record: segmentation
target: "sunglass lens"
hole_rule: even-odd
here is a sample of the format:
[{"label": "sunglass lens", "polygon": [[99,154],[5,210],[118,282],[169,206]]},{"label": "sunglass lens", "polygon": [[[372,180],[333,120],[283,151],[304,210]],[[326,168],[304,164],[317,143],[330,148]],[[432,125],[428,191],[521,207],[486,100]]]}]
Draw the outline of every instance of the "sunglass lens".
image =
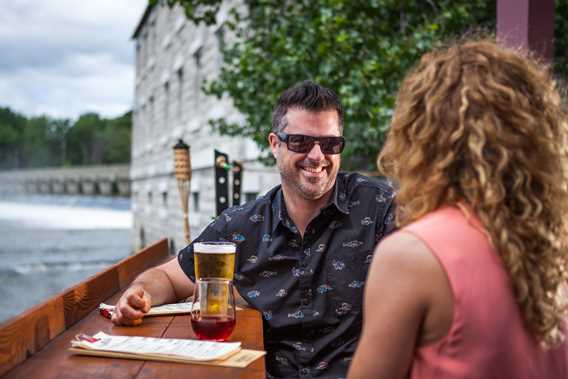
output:
[{"label": "sunglass lens", "polygon": [[288,142],[288,148],[295,152],[301,153],[305,153],[310,151],[314,144],[314,140],[306,136],[298,135],[289,135]]},{"label": "sunglass lens", "polygon": [[343,148],[343,141],[341,138],[329,137],[331,138],[326,138],[321,140],[321,144],[322,152],[325,154],[338,154],[342,152]]}]

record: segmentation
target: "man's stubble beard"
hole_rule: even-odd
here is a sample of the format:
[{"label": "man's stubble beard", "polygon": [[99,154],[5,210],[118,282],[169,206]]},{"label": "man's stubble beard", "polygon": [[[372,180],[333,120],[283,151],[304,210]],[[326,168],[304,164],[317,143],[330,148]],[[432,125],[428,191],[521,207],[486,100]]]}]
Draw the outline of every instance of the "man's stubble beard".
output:
[{"label": "man's stubble beard", "polygon": [[[284,186],[285,182],[289,187],[296,189],[305,199],[312,200],[316,200],[320,198],[333,188],[337,177],[338,170],[334,167],[330,172],[330,176],[328,176],[326,181],[317,186],[318,189],[315,191],[306,186],[301,182],[307,178],[302,177],[301,170],[295,167],[291,170],[289,170],[279,163],[277,163],[281,178],[281,181]],[[314,178],[314,185],[318,180]]]}]

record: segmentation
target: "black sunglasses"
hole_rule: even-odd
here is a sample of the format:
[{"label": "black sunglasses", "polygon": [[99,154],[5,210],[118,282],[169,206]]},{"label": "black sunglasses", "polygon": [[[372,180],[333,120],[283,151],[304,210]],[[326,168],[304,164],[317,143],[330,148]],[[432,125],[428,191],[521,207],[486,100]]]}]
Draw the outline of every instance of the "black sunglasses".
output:
[{"label": "black sunglasses", "polygon": [[289,150],[298,153],[307,153],[311,151],[315,143],[317,141],[323,154],[340,154],[343,150],[345,146],[345,141],[344,137],[337,136],[321,137],[316,137],[299,134],[288,134],[284,132],[277,132],[275,133],[282,142],[285,142]]}]

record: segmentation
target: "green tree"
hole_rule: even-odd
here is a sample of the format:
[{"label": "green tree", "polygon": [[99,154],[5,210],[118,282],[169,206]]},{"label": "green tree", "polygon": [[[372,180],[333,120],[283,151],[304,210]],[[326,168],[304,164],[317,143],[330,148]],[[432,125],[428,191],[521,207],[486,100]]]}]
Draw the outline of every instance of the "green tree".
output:
[{"label": "green tree", "polygon": [[73,166],[77,165],[98,164],[129,163],[130,159],[132,119],[132,112],[130,111],[118,117],[109,119],[101,118],[97,113],[87,113],[80,116],[78,120],[73,123],[67,119],[59,119],[43,116],[28,118],[5,107],[0,107],[0,169],[9,169],[41,167]]},{"label": "green tree", "polygon": [[566,53],[568,50],[568,0],[556,0],[555,19],[555,29],[554,33],[555,37],[554,56],[554,70],[558,76],[564,83],[565,86],[568,79],[568,54]]},{"label": "green tree", "polygon": [[102,163],[106,164],[115,163],[130,163],[132,116],[132,112],[130,111],[123,115],[109,121],[106,129],[103,134],[104,146],[104,153],[102,159]]},{"label": "green tree", "polygon": [[[224,63],[218,77],[203,86],[204,93],[220,97],[228,96],[246,119],[243,124],[231,124],[222,119],[210,120],[211,124],[223,134],[251,137],[261,148],[266,148],[266,136],[270,128],[271,111],[279,93],[295,83],[307,79],[312,79],[337,91],[343,100],[346,112],[346,135],[348,142],[343,160],[345,168],[375,170],[375,158],[382,145],[391,116],[397,89],[404,75],[417,61],[422,54],[442,42],[462,35],[474,26],[494,34],[496,17],[496,0],[308,0],[288,1],[266,0],[242,0],[243,6],[233,4],[228,21],[222,27],[228,37],[222,48]],[[565,53],[568,48],[568,0],[556,0],[555,47],[555,71],[561,78],[568,79],[568,57]],[[177,3],[183,7],[188,18],[196,23],[215,24],[222,0],[167,0],[170,5]]]},{"label": "green tree", "polygon": [[39,117],[34,117],[27,120],[24,130],[24,139],[21,146],[25,163],[25,167],[45,167],[51,166],[48,147],[46,143],[49,119],[45,116],[41,116]]},{"label": "green tree", "polygon": [[20,148],[23,138],[24,129],[26,122],[26,118],[20,114],[14,112],[10,109],[6,107],[0,107],[0,169],[17,168],[22,167],[23,163],[23,157]]},{"label": "green tree", "polygon": [[67,144],[67,154],[68,164],[73,165],[84,165],[101,163],[102,159],[104,142],[104,131],[106,127],[107,121],[103,119],[96,113],[84,113],[79,118],[70,129],[68,133]]},{"label": "green tree", "polygon": [[[376,156],[382,144],[392,113],[397,89],[404,74],[422,54],[449,37],[459,35],[473,25],[483,26],[491,30],[495,22],[495,1],[477,0],[402,1],[396,0],[313,0],[307,1],[243,0],[244,8],[234,6],[223,29],[228,38],[222,50],[224,62],[218,77],[204,85],[204,93],[218,97],[229,96],[236,108],[246,117],[243,124],[235,124],[219,119],[209,121],[223,134],[251,137],[262,148],[266,148],[266,137],[270,128],[272,107],[281,92],[295,83],[308,78],[338,91],[344,104],[346,119],[345,135],[348,141],[343,161],[345,168],[374,170]],[[178,3],[184,8],[188,18],[196,22],[214,23],[221,0],[169,0],[170,4]]]}]

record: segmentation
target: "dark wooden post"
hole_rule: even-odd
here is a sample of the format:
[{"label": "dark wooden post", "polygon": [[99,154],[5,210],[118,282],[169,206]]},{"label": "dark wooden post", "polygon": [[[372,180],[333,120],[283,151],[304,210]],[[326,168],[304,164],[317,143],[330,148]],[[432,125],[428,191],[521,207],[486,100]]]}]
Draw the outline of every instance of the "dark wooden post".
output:
[{"label": "dark wooden post", "polygon": [[529,49],[541,57],[548,61],[552,61],[553,57],[554,21],[555,0],[497,0],[497,39],[498,43],[509,47]]},{"label": "dark wooden post", "polygon": [[229,206],[229,202],[228,179],[228,172],[231,168],[229,161],[228,155],[217,150],[214,151],[215,161],[215,177],[216,211],[217,216],[221,214]]},{"label": "dark wooden post", "polygon": [[232,204],[233,206],[240,205],[241,201],[242,175],[243,167],[242,163],[237,161],[233,161],[233,183]]}]

